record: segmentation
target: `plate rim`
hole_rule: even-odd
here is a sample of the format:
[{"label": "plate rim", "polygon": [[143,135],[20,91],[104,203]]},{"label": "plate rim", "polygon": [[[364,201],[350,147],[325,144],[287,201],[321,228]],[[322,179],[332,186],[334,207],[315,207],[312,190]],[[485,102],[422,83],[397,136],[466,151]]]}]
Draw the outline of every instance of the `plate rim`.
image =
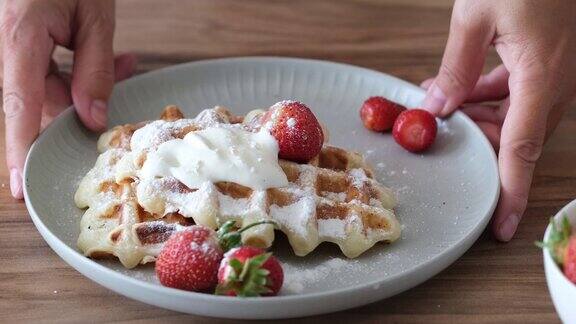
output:
[{"label": "plate rim", "polygon": [[[329,298],[337,296],[343,296],[373,288],[381,284],[385,281],[396,281],[400,278],[413,275],[424,268],[439,266],[441,270],[435,271],[412,283],[400,291],[407,290],[424,282],[433,277],[460,258],[476,241],[488,223],[496,207],[501,189],[496,155],[490,143],[475,123],[467,116],[458,110],[453,116],[462,119],[473,131],[475,136],[480,136],[483,146],[488,147],[490,156],[491,166],[495,171],[496,177],[496,186],[492,198],[492,202],[486,213],[474,227],[465,235],[435,257],[425,261],[407,271],[356,285],[327,291],[303,294],[285,295],[263,298],[232,299],[228,297],[184,291],[163,286],[131,277],[109,268],[85,256],[78,251],[70,247],[47,228],[30,199],[28,191],[30,184],[28,177],[30,162],[36,149],[46,138],[47,130],[56,127],[66,118],[74,118],[74,107],[70,106],[55,119],[40,135],[33,143],[27,155],[24,170],[24,189],[25,203],[34,224],[44,239],[53,250],[72,267],[88,278],[122,295],[126,295],[118,289],[110,287],[90,277],[78,268],[82,266],[98,272],[102,275],[111,276],[118,280],[123,280],[157,294],[171,294],[177,297],[190,298],[199,298],[206,302],[228,303],[233,300],[233,304],[251,305],[256,304],[264,306],[279,303]],[[369,73],[378,77],[386,77],[423,93],[422,89],[413,84],[389,74],[363,67],[344,63],[313,59],[272,56],[249,56],[243,57],[220,58],[188,62],[174,65],[147,72],[116,84],[115,88],[121,87],[126,83],[169,73],[176,70],[196,67],[201,65],[220,64],[234,62],[267,62],[310,63],[328,65],[343,68],[350,68]],[[309,313],[312,314],[326,313],[324,311]],[[360,303],[349,307],[350,308],[367,303]],[[70,261],[75,258],[78,263]]]}]

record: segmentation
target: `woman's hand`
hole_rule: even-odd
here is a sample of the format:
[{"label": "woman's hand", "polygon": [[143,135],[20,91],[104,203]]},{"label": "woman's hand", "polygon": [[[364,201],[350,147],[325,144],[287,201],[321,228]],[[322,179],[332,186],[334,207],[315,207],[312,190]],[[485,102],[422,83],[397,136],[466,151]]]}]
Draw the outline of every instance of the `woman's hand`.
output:
[{"label": "woman's hand", "polygon": [[[129,77],[134,72],[136,61],[132,55],[123,55],[113,58],[113,39],[115,15],[114,0],[7,0],[3,2],[0,14],[0,68],[3,85],[3,108],[5,113],[6,133],[6,148],[7,164],[10,171],[10,185],[13,196],[22,199],[22,173],[27,152],[40,131],[44,127],[65,108],[73,102],[80,118],[87,127],[96,131],[105,129],[107,121],[107,101],[111,93],[114,81]],[[66,47],[74,51],[74,62],[72,76],[59,72],[57,64],[51,59],[54,50],[57,45]]]},{"label": "woman's hand", "polygon": [[[499,152],[499,168],[502,188],[499,203],[492,221],[495,237],[502,241],[509,241],[513,236],[526,208],[535,164],[540,156],[545,139],[554,129],[576,93],[576,61],[573,56],[576,51],[576,1],[560,0],[533,1],[495,0],[457,0],[453,10],[450,32],[441,67],[436,78],[424,82],[423,86],[429,88],[423,104],[424,108],[441,117],[447,116],[464,103],[471,103],[461,109],[475,120]],[[480,76],[488,48],[493,45],[504,63],[485,76]],[[480,104],[488,101],[502,101],[499,105]]]}]

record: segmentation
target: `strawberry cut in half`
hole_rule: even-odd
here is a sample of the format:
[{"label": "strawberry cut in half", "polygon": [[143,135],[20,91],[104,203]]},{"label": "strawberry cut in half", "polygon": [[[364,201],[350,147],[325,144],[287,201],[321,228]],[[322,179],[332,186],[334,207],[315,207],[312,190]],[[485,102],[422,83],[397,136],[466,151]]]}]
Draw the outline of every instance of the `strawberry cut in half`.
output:
[{"label": "strawberry cut in half", "polygon": [[223,295],[245,297],[270,296],[277,295],[282,286],[284,277],[282,268],[278,260],[270,253],[265,252],[263,249],[247,246],[243,246],[230,250],[225,256],[220,265],[218,273],[218,285],[216,289],[216,294]]}]

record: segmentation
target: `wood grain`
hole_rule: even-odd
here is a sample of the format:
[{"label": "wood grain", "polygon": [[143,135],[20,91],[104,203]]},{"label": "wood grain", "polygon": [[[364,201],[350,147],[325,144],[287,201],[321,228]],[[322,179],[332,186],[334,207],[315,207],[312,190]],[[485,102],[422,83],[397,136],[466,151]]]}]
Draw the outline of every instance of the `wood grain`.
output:
[{"label": "wood grain", "polygon": [[[451,1],[404,0],[309,1],[305,0],[279,1],[192,0],[188,1],[120,0],[117,6],[117,26],[116,49],[121,52],[132,51],[140,56],[139,73],[182,62],[217,57],[255,55],[273,55],[315,58],[349,63],[386,72],[417,83],[434,74],[438,68],[448,31]],[[330,322],[391,322],[432,323],[467,322],[547,323],[559,321],[551,302],[545,283],[541,253],[532,243],[541,238],[549,217],[576,195],[576,136],[576,114],[573,110],[568,113],[547,145],[537,168],[530,196],[529,207],[515,239],[509,244],[496,243],[487,231],[463,257],[439,275],[418,287],[392,298],[363,307],[329,315],[302,319],[303,323]],[[2,164],[0,172],[0,318],[4,321],[51,321],[64,322],[101,321],[159,321],[220,323],[226,321],[184,315],[139,303],[118,295],[88,280],[63,262],[44,242],[30,220],[23,203],[10,198],[7,168]],[[58,51],[56,56],[63,67],[70,69],[71,59],[70,52]],[[499,61],[492,52],[486,68],[494,67]]]}]

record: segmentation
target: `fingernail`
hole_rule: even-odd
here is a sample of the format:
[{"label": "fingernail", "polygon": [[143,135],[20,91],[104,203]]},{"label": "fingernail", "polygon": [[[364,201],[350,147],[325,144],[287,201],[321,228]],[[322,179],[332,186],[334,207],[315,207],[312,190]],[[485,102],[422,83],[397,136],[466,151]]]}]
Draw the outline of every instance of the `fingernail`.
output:
[{"label": "fingernail", "polygon": [[434,83],[433,83],[427,92],[426,97],[423,102],[422,107],[423,108],[433,114],[436,115],[440,113],[444,107],[447,101],[447,98],[443,91]]},{"label": "fingernail", "polygon": [[17,199],[22,199],[23,197],[22,182],[22,177],[19,171],[15,168],[14,168],[10,170],[10,186],[11,192],[13,197]]},{"label": "fingernail", "polygon": [[105,128],[107,124],[107,105],[104,101],[100,100],[95,100],[91,102],[90,110],[90,114],[93,120],[103,128]]},{"label": "fingernail", "polygon": [[520,217],[516,214],[512,214],[500,224],[499,231],[500,240],[506,242],[510,241],[514,235],[517,229],[519,223]]}]

